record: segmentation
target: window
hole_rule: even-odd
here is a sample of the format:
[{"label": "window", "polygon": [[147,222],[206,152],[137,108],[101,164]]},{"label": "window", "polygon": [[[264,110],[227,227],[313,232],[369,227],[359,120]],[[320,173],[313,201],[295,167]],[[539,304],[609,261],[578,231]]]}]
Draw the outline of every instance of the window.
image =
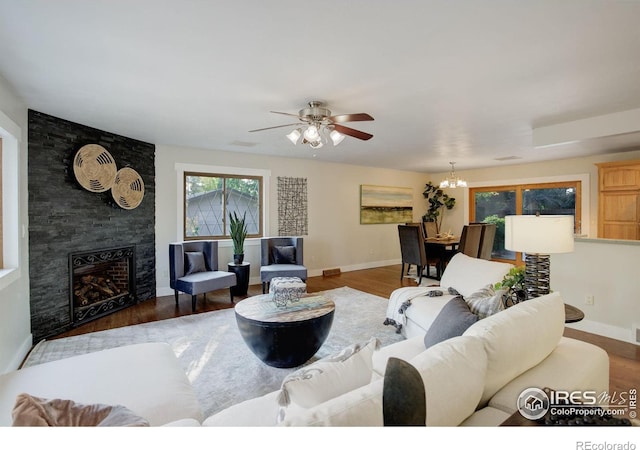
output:
[{"label": "window", "polygon": [[575,219],[575,232],[579,235],[581,227],[581,181],[568,181],[562,182],[486,187],[470,188],[470,222],[478,222],[495,223],[497,228],[492,255],[493,259],[502,260],[518,264],[523,262],[522,253],[510,251],[504,248],[504,230],[505,224],[504,217],[508,215],[532,214],[551,215],[573,215]]},{"label": "window", "polygon": [[188,172],[184,171],[184,239],[211,239],[230,238],[229,231],[229,214],[236,214],[240,217],[246,216],[248,237],[261,237],[263,232],[262,209],[263,178],[259,176],[253,176]]}]

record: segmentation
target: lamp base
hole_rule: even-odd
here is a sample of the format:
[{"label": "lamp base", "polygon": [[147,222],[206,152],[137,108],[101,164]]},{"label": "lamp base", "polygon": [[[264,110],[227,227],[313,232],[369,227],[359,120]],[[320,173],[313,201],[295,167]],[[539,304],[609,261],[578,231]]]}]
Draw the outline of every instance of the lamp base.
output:
[{"label": "lamp base", "polygon": [[526,254],[525,261],[525,275],[524,284],[527,294],[527,298],[533,298],[548,294],[550,291],[550,256],[542,254]]}]

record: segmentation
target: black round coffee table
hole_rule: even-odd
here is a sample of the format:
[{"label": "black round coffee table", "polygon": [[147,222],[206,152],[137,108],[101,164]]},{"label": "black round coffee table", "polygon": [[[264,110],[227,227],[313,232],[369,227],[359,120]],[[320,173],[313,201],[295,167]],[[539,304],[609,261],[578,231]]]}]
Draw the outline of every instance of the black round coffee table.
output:
[{"label": "black round coffee table", "polygon": [[296,302],[291,302],[285,307],[276,307],[269,294],[263,294],[245,299],[237,303],[235,307],[236,320],[241,334],[245,342],[254,354],[267,365],[280,368],[288,368],[300,366],[307,361],[317,352],[328,336],[333,320],[335,308],[334,302],[322,296],[314,295],[306,295]]}]

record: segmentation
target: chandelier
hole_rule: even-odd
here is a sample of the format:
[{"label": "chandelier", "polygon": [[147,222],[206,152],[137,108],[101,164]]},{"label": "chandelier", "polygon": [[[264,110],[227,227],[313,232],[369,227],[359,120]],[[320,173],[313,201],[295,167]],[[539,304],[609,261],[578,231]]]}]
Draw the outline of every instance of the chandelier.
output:
[{"label": "chandelier", "polygon": [[332,142],[335,147],[344,140],[345,136],[334,129],[332,125],[326,125],[319,122],[313,122],[304,129],[300,128],[295,129],[285,136],[296,146],[302,136],[302,144],[308,144],[314,149],[322,147],[325,143]]},{"label": "chandelier", "polygon": [[451,167],[451,171],[448,178],[444,179],[439,185],[440,189],[445,188],[467,187],[467,182],[461,179],[456,176],[454,166],[455,162],[450,162]]}]

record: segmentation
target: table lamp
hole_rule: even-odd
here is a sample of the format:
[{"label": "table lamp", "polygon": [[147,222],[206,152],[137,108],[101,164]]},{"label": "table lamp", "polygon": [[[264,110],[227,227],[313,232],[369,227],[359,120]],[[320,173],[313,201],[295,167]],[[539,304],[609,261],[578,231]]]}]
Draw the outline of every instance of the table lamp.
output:
[{"label": "table lamp", "polygon": [[574,217],[567,215],[516,215],[512,216],[505,216],[505,249],[522,252],[526,255],[525,260],[525,278],[524,283],[528,298],[538,297],[550,293],[550,254],[572,252],[574,248]]}]

